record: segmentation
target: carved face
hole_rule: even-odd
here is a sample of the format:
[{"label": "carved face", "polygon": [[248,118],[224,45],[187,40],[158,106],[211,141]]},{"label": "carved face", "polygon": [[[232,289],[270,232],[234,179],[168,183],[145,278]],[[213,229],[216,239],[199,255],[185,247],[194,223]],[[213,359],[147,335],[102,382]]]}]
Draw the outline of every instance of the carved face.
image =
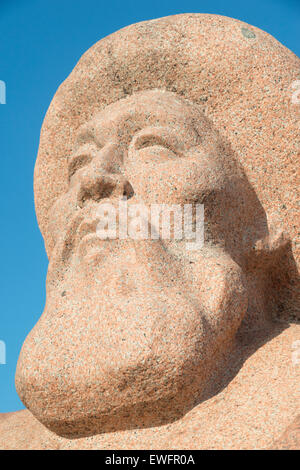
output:
[{"label": "carved face", "polygon": [[[238,189],[243,182],[242,177],[227,154],[220,138],[209,122],[196,107],[172,93],[148,91],[118,102],[107,107],[79,130],[75,147],[69,159],[69,189],[54,202],[49,215],[49,231],[54,248],[51,253],[47,282],[47,301],[43,315],[26,340],[19,359],[16,381],[17,390],[24,403],[40,421],[58,434],[75,437],[118,429],[150,425],[175,419],[194,404],[206,383],[218,355],[226,351],[244,315],[247,304],[241,269],[233,259],[238,260],[252,236],[244,232],[245,215],[252,203],[251,196],[241,199]],[[116,206],[125,195],[130,205],[142,202],[148,206],[153,203],[176,204],[181,205],[203,203],[205,208],[205,246],[199,251],[187,251],[185,240],[167,240],[99,239],[95,231],[99,220],[99,205],[109,202]]]}]

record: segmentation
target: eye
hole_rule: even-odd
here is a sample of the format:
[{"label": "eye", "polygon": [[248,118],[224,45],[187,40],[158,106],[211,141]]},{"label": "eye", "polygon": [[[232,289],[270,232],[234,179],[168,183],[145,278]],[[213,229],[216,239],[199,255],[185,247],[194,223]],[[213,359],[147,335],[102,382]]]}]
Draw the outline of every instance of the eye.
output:
[{"label": "eye", "polygon": [[169,157],[171,153],[174,155],[178,155],[180,154],[177,149],[175,145],[162,136],[150,135],[142,135],[137,137],[134,145],[134,149],[138,151],[148,148],[153,148],[154,153],[161,153],[162,150],[167,151]]},{"label": "eye", "polygon": [[166,146],[165,140],[161,138],[156,136],[149,136],[146,135],[138,137],[135,143],[135,149],[138,150],[148,147],[157,146]]},{"label": "eye", "polygon": [[70,160],[68,168],[68,175],[69,181],[76,172],[81,168],[87,165],[92,159],[91,155],[85,154],[80,154],[75,156]]}]

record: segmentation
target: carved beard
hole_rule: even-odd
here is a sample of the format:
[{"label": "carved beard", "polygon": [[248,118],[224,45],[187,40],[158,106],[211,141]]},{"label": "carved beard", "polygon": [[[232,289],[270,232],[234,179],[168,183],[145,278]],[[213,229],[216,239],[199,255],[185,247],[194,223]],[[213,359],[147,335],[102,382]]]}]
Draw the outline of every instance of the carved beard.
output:
[{"label": "carved beard", "polygon": [[[72,267],[61,274],[55,261],[50,263],[48,276],[46,308],[41,318],[24,343],[17,369],[16,388],[25,406],[46,426],[58,434],[67,437],[79,437],[113,430],[162,424],[178,418],[199,401],[203,387],[207,381],[217,357],[227,351],[247,308],[247,298],[240,269],[228,255],[218,249],[204,248],[193,262],[176,256],[162,244],[161,240],[149,241],[116,240],[107,242],[106,251],[78,261],[75,255],[70,261]],[[57,283],[53,281],[53,268]]]}]

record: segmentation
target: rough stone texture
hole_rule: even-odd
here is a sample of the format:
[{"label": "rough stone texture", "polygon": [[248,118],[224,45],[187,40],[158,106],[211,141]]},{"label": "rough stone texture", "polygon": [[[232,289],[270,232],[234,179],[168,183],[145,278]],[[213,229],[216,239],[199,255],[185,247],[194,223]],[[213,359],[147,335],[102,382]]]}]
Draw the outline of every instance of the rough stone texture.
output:
[{"label": "rough stone texture", "polygon": [[290,424],[282,435],[279,439],[275,441],[271,448],[273,450],[300,450],[300,415],[298,415],[296,419]]},{"label": "rough stone texture", "polygon": [[[299,314],[299,247],[296,236],[298,211],[299,106],[292,103],[292,82],[299,78],[299,59],[268,34],[236,20],[213,15],[188,14],[155,20],[130,26],[100,41],[85,54],[55,95],[44,121],[35,173],[35,195],[37,214],[49,258],[46,308],[41,318],[24,343],[17,368],[16,385],[21,399],[39,421],[62,438],[45,429],[41,446],[77,447],[150,448],[261,448],[270,446],[292,420],[297,408],[295,372],[292,366],[290,335],[296,340],[296,326],[280,333],[275,317],[282,320],[295,319]],[[199,251],[187,251],[185,241],[99,240],[94,235],[99,207],[107,200],[115,205],[124,194],[133,203],[205,204],[205,246]],[[276,355],[275,367],[292,367],[291,377],[284,377],[270,386],[265,355],[276,346],[289,356],[289,362]],[[26,420],[34,420],[36,431],[41,427],[27,412],[3,419],[3,425],[6,433]],[[237,373],[245,358],[244,347],[249,355],[268,340],[245,364],[253,359],[254,373],[246,367]],[[274,396],[281,399],[288,386],[289,394],[274,411]],[[254,424],[259,403],[263,402],[259,424]],[[219,416],[223,418],[221,435],[217,433]],[[247,418],[257,430],[246,431]],[[279,420],[279,408],[287,418]],[[218,399],[226,394],[226,405]]]},{"label": "rough stone texture", "polygon": [[0,450],[40,450],[51,449],[49,450],[59,449],[59,445],[57,442],[57,436],[51,434],[43,425],[38,422],[28,410],[21,411],[10,413],[5,413],[4,415],[0,415]]},{"label": "rough stone texture", "polygon": [[[229,359],[229,365],[214,386],[207,393],[207,400],[196,407],[183,418],[167,425],[153,428],[131,430],[102,434],[88,438],[71,440],[61,438],[50,432],[35,419],[28,410],[9,414],[5,421],[0,423],[0,449],[156,449],[272,449],[299,448],[299,434],[295,425],[290,426],[299,411],[299,366],[292,365],[291,356],[291,346],[295,340],[299,339],[299,327],[295,325],[289,327],[283,324],[277,324],[269,331],[256,332],[251,336],[238,336],[236,349]],[[290,429],[287,437],[286,428]]]}]

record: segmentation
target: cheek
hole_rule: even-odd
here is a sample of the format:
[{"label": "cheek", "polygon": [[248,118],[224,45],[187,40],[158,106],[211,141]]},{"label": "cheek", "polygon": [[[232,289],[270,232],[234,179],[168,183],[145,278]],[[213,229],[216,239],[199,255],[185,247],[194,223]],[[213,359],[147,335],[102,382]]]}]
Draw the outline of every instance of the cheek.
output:
[{"label": "cheek", "polygon": [[74,197],[69,192],[61,196],[55,203],[52,207],[49,212],[49,217],[48,232],[52,239],[51,245],[54,246],[64,232],[74,212],[75,205],[74,201]]},{"label": "cheek", "polygon": [[152,164],[142,164],[128,172],[128,178],[134,189],[136,195],[145,201],[160,203],[190,203],[203,200],[202,199],[208,194],[217,189],[220,190],[224,185],[224,180],[222,169],[210,162],[200,161],[192,161],[189,159],[177,159],[168,163]]},{"label": "cheek", "polygon": [[136,196],[145,202],[154,203],[167,203],[178,198],[178,178],[172,174],[173,165],[167,164],[163,165],[144,165],[129,175],[129,180],[134,190]]}]

